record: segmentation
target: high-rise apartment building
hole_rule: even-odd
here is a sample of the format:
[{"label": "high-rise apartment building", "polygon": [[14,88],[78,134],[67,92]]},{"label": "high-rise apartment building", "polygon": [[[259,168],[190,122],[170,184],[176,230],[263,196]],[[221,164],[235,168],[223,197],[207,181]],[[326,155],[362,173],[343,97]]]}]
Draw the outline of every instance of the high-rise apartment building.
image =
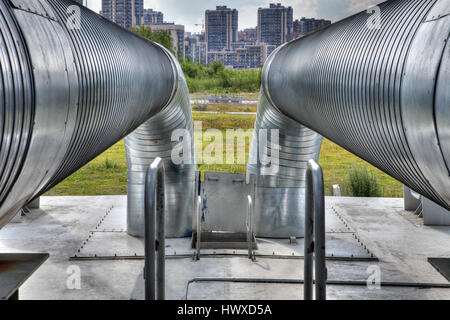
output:
[{"label": "high-rise apartment building", "polygon": [[235,69],[241,69],[258,68],[262,66],[271,52],[275,49],[275,45],[268,45],[263,43],[247,44],[241,45],[236,43],[234,50],[230,51],[208,51],[208,63],[210,64],[216,61],[221,61],[225,66],[234,68]]},{"label": "high-rise apartment building", "polygon": [[198,41],[197,37],[190,35],[186,34],[186,35],[184,42],[185,57],[190,59],[189,60],[193,62],[197,62],[198,52]]},{"label": "high-rise apartment building", "polygon": [[179,25],[172,23],[166,23],[162,24],[152,25],[150,27],[152,31],[161,31],[165,32],[170,33],[171,37],[172,37],[173,47],[176,56],[182,59],[186,58],[185,57],[184,40],[185,29],[184,25]]},{"label": "high-rise apartment building", "polygon": [[143,6],[143,0],[102,0],[102,9],[101,13],[104,17],[113,22],[127,29],[133,26],[141,25],[144,11]]},{"label": "high-rise apartment building", "polygon": [[238,38],[238,11],[235,9],[227,8],[227,6],[217,6],[215,10],[207,10],[205,13],[205,20],[206,40],[208,48],[208,51],[213,51],[230,50],[233,42],[236,42]]},{"label": "high-rise apartment building", "polygon": [[154,11],[153,9],[144,9],[143,14],[143,24],[146,25],[154,25],[158,24],[159,25],[164,23],[164,17],[163,13],[158,11]]},{"label": "high-rise apartment building", "polygon": [[238,32],[238,41],[241,42],[256,42],[257,40],[257,28],[248,28]]},{"label": "high-rise apartment building", "polygon": [[323,28],[331,24],[330,20],[307,18],[304,17],[299,20],[295,20],[293,24],[294,36],[296,38],[307,35],[313,32]]},{"label": "high-rise apartment building", "polygon": [[207,58],[206,44],[204,34],[191,34],[185,37],[185,57],[190,59],[192,62],[206,64]]},{"label": "high-rise apartment building", "polygon": [[262,42],[268,44],[278,46],[293,39],[293,11],[292,7],[285,7],[278,3],[273,3],[267,8],[258,8],[258,19],[257,38],[258,42]]}]

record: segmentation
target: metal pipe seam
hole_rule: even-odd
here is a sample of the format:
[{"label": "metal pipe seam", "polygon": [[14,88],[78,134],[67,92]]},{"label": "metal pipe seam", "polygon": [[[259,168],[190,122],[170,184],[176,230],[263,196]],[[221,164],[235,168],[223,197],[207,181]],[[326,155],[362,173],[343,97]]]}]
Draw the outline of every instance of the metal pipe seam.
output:
[{"label": "metal pipe seam", "polygon": [[167,105],[174,89],[174,76],[172,64],[162,48],[110,22],[80,5],[80,28],[71,26],[68,22],[72,16],[70,8],[75,2],[68,0],[7,0],[0,3],[0,61],[2,75],[0,85],[1,142],[0,151],[0,227],[4,226],[24,205],[51,188],[137,128]]},{"label": "metal pipe seam", "polygon": [[[76,255],[70,258],[71,261],[89,261],[112,260],[144,260],[145,256],[141,255],[125,256],[121,256],[117,255],[111,256],[82,257]],[[333,255],[331,256],[326,256],[326,260],[331,261],[361,262],[376,262],[380,260],[376,257],[350,256],[337,256]],[[304,256],[283,255],[273,254],[269,255],[259,254],[254,253],[252,257],[263,259],[272,259],[289,260],[303,260]],[[200,257],[207,258],[222,258],[237,257],[248,258],[248,254],[232,253],[203,253]],[[166,254],[164,259],[191,259],[195,261],[200,260],[196,257],[198,257],[198,252],[191,254]]]},{"label": "metal pipe seam", "polygon": [[395,0],[379,4],[382,19],[379,28],[368,28],[370,13],[362,12],[305,37],[291,42],[279,48],[264,67],[262,79],[262,88],[267,98],[283,115],[299,122],[329,139],[400,181],[415,191],[450,210],[450,155],[449,150],[450,140],[450,96],[448,88],[450,73],[450,47],[448,43],[450,31],[450,2],[446,0]]},{"label": "metal pipe seam", "polygon": [[[171,238],[190,236],[192,230],[194,207],[195,185],[195,157],[192,114],[187,85],[181,68],[175,57],[168,51],[164,49],[171,62],[175,76],[174,93],[167,105],[158,113],[125,138],[128,170],[127,226],[127,230],[130,235],[141,237],[144,235],[144,208],[143,201],[145,189],[145,177],[148,166],[158,157],[163,159],[165,167],[165,173],[166,195],[165,200],[166,236]],[[188,135],[182,137],[189,139],[190,154],[186,157],[189,163],[175,164],[172,158],[172,154],[180,142],[171,140],[175,130],[182,130]]]}]

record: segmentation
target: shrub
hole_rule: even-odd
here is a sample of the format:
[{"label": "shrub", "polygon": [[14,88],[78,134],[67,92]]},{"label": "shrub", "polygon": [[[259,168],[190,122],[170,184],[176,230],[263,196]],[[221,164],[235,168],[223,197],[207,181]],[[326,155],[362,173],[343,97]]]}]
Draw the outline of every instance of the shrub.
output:
[{"label": "shrub", "polygon": [[115,163],[115,162],[108,160],[110,159],[105,159],[104,168],[109,169],[117,169],[119,168],[118,164]]},{"label": "shrub", "polygon": [[193,63],[188,59],[181,62],[181,66],[184,72],[189,90],[191,93],[208,91],[217,94],[233,92],[254,92],[259,91],[261,83],[261,69],[247,69],[241,70],[225,69],[224,65],[219,61],[215,61],[210,65],[204,66],[199,63]]},{"label": "shrub", "polygon": [[362,167],[358,167],[353,165],[348,174],[348,183],[350,190],[351,194],[356,197],[381,197],[381,190],[376,173],[372,171],[368,171],[367,166]]}]

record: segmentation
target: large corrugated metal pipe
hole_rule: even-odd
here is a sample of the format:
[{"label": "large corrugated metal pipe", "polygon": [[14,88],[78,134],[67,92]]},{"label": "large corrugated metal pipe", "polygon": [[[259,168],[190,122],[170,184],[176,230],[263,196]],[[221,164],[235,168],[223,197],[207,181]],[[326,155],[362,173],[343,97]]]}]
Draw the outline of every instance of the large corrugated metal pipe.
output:
[{"label": "large corrugated metal pipe", "polygon": [[308,161],[311,159],[318,160],[322,142],[322,136],[284,115],[269,101],[263,90],[260,96],[256,120],[247,169],[247,175],[256,175],[255,206],[255,212],[254,219],[256,236],[274,238],[299,237],[304,237],[305,178]]},{"label": "large corrugated metal pipe", "polygon": [[[300,153],[316,159],[319,149],[301,150],[309,146],[318,146],[319,140],[302,142],[304,135],[313,135],[312,130],[336,143],[382,170],[417,192],[450,210],[450,45],[448,40],[450,29],[450,0],[395,0],[385,2],[314,33],[280,47],[267,61],[263,70],[262,89],[256,128],[280,128],[280,171],[265,173],[257,167],[249,165],[249,173],[256,173],[259,177],[257,194],[266,193],[255,214],[256,230],[260,235],[287,236],[292,235],[292,222],[301,221],[302,210],[298,208],[304,199],[302,195],[297,196],[295,188],[303,188],[305,159],[299,158]],[[256,141],[253,145],[254,152],[259,149]],[[296,224],[297,231],[303,229],[302,225]],[[294,130],[304,130],[297,133],[290,133]],[[289,162],[292,157],[298,161]]]},{"label": "large corrugated metal pipe", "polygon": [[[174,58],[163,48],[116,25],[70,0],[1,0],[0,5],[0,67],[0,227],[4,226],[24,205],[54,186],[117,142],[140,127],[128,141],[127,145],[129,152],[133,149],[133,138],[139,139],[140,131],[147,138],[157,140],[159,135],[151,130],[171,130],[160,126],[180,127],[190,127],[191,117],[186,106],[187,93]],[[139,154],[128,153],[132,171],[139,166]],[[152,143],[136,143],[136,151],[154,148]],[[175,167],[174,171],[186,176],[186,181],[190,179],[188,169]],[[144,122],[157,117],[162,120],[157,124],[150,122],[141,127]],[[169,172],[168,182],[175,175]],[[176,176],[172,181],[181,182]],[[184,221],[184,216],[175,218]]]},{"label": "large corrugated metal pipe", "polygon": [[[195,154],[193,138],[193,122],[188,90],[182,70],[175,58],[171,55],[176,78],[174,95],[169,104],[160,112],[142,125],[125,139],[128,169],[127,230],[130,235],[144,237],[144,224],[145,212],[144,208],[145,188],[145,179],[148,167],[157,157],[162,158],[165,166],[165,197],[166,237],[185,237],[191,235],[193,220],[195,187]],[[180,142],[184,150],[179,150]],[[178,149],[180,154],[176,154]]]}]

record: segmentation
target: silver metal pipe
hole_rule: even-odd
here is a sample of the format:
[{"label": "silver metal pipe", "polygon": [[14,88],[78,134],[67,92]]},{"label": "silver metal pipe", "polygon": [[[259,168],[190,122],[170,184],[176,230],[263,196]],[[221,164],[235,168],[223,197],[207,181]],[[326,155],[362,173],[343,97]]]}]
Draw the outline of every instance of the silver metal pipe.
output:
[{"label": "silver metal pipe", "polygon": [[75,2],[68,0],[11,0],[0,2],[0,29],[2,36],[0,54],[1,75],[0,82],[1,93],[0,98],[0,227],[4,226],[22,207],[57,184],[164,109],[173,99],[176,88],[173,61],[161,47],[130,32],[110,22],[84,7],[73,7]]},{"label": "silver metal pipe", "polygon": [[[190,236],[192,232],[192,226],[194,209],[195,187],[195,157],[193,133],[193,122],[188,90],[182,70],[176,59],[171,53],[164,49],[172,64],[172,72],[175,76],[175,82],[173,98],[159,113],[146,122],[131,134],[125,138],[128,170],[127,226],[127,230],[130,235],[142,237],[144,232],[144,208],[143,201],[144,195],[146,170],[156,157],[161,157],[165,163],[166,199],[165,211],[166,219],[166,234],[169,238]],[[184,139],[183,143],[186,143],[184,152],[189,154],[183,154],[184,162],[179,164],[174,162],[172,157],[180,143],[179,138]]]},{"label": "silver metal pipe", "polygon": [[270,57],[264,68],[262,78],[263,96],[282,114],[317,132],[402,182],[415,191],[450,210],[450,92],[448,85],[450,78],[450,2],[446,0],[394,0],[379,4],[379,24],[370,24],[378,10],[357,14],[310,35],[284,45]]},{"label": "silver metal pipe", "polygon": [[312,300],[313,272],[313,252],[315,263],[315,290],[316,300],[326,300],[326,285],[327,271],[326,267],[325,222],[325,213],[324,190],[323,175],[321,167],[313,160],[309,160],[306,174],[306,188],[305,211],[305,236],[304,255],[305,259],[304,268],[304,276],[305,280],[304,291],[304,300]]},{"label": "silver metal pipe", "polygon": [[[282,114],[268,99],[266,94],[263,90],[260,95],[256,120],[247,169],[247,175],[256,174],[255,207],[254,219],[256,236],[261,237],[275,238],[304,237],[304,215],[305,175],[307,162],[310,158],[318,161],[322,140],[320,135]],[[278,152],[279,158],[275,157]],[[267,161],[271,157],[271,162]]]},{"label": "silver metal pipe", "polygon": [[164,300],[165,298],[165,212],[165,184],[164,163],[161,158],[158,158],[149,166],[146,178],[145,186],[145,266],[144,270],[145,288],[145,300]]}]

